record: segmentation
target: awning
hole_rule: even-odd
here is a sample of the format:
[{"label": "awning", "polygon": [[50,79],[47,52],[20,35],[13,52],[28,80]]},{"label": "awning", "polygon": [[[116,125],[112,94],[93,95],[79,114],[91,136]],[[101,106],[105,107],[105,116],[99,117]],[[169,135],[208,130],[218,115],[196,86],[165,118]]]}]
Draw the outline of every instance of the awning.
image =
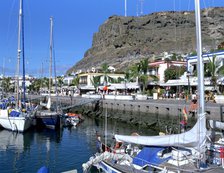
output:
[{"label": "awning", "polygon": [[[117,90],[132,89],[137,89],[140,87],[135,83],[125,83],[127,84],[123,83],[121,84],[109,84],[108,86],[108,90]],[[104,86],[99,86],[98,88],[101,90],[103,90]]]},{"label": "awning", "polygon": [[94,86],[83,86],[79,89],[84,90],[95,90]]},{"label": "awning", "polygon": [[188,86],[188,81],[178,80],[169,80],[165,83],[160,83],[160,86]]}]

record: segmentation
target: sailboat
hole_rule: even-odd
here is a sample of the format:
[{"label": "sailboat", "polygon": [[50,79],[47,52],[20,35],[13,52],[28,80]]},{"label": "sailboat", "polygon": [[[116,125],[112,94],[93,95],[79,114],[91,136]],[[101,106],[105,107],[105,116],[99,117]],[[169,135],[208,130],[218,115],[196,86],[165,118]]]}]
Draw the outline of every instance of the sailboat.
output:
[{"label": "sailboat", "polygon": [[40,127],[44,126],[50,129],[60,129],[62,126],[62,116],[57,110],[57,106],[55,111],[52,107],[51,94],[51,90],[52,72],[52,65],[53,47],[53,17],[50,17],[50,58],[49,75],[49,91],[48,100],[46,104],[39,104],[42,106],[41,110],[38,111],[36,117],[37,122],[37,126],[41,126]]},{"label": "sailboat", "polygon": [[[22,42],[25,40],[21,39],[21,34],[23,34],[23,2],[24,1],[20,0],[19,11],[19,18],[18,37],[18,41],[17,64],[16,85],[16,98],[15,103],[16,101],[16,105],[14,108],[14,104],[12,100],[8,99],[9,101],[6,102],[2,100],[1,102],[0,117],[0,123],[3,128],[13,131],[23,132],[29,128],[32,124],[33,118],[36,110],[30,109],[29,110],[25,103],[25,65],[24,48],[24,44],[22,44],[22,50],[21,49],[21,40]],[[22,52],[23,58],[23,106],[19,97],[19,84],[20,64],[20,60],[21,52]]]},{"label": "sailboat", "polygon": [[[123,135],[115,135],[115,137],[117,144],[112,152],[104,152],[93,157],[86,163],[83,164],[83,171],[87,173],[91,165],[93,165],[104,172],[112,172],[116,173],[125,172],[188,172],[224,172],[224,139],[221,135],[217,141],[213,140],[217,137],[215,130],[207,130],[204,97],[204,73],[202,55],[201,33],[200,4],[199,0],[195,0],[196,36],[197,34],[197,50],[198,82],[199,99],[198,118],[196,123],[192,129],[184,133],[161,136],[143,136],[135,135],[131,136]],[[125,148],[121,148],[124,143],[128,144]],[[216,127],[220,127],[220,123],[216,123]],[[138,147],[139,145],[144,147],[142,149]]]}]

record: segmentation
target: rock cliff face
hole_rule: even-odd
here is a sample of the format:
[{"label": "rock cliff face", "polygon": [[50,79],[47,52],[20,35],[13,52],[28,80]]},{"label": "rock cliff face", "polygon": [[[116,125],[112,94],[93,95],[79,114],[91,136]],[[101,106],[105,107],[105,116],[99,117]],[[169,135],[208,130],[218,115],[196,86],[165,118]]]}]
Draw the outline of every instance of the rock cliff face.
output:
[{"label": "rock cliff face", "polygon": [[[85,52],[84,58],[67,71],[67,74],[81,69],[85,70],[100,66],[101,64],[105,62],[113,66],[118,69],[123,69],[145,57],[152,57],[152,55],[157,55],[162,52],[187,53],[194,51],[196,46],[195,44],[196,40],[195,31],[195,19],[194,12],[160,12],[138,17],[130,17],[112,16],[103,24],[99,27],[99,31],[94,34],[91,48]],[[201,14],[202,26],[202,33],[203,47],[207,50],[216,49],[220,42],[224,41],[224,8],[208,8],[210,9],[203,10]]]}]

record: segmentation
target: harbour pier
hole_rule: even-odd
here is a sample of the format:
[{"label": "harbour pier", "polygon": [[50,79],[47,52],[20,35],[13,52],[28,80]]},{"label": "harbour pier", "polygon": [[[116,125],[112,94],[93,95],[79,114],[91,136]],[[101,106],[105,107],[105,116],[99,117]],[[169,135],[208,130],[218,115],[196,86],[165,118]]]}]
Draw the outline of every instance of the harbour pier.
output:
[{"label": "harbour pier", "polygon": [[[94,108],[95,106],[96,101],[98,100],[103,104],[101,104],[103,108],[108,108],[108,109],[124,111],[141,112],[146,113],[153,114],[176,116],[177,115],[182,111],[185,106],[188,111],[190,108],[190,101],[183,100],[167,99],[161,99],[153,100],[155,99],[141,100],[133,100],[129,101],[123,100],[101,99],[93,99],[83,98],[79,96],[78,97],[62,96],[58,96],[58,98],[57,98],[62,106],[62,109],[70,109],[74,107],[83,106],[91,108]],[[223,121],[224,119],[224,105],[211,102],[206,102],[205,105],[205,111],[207,112],[207,116],[210,120],[211,119],[219,121]],[[40,96],[29,96],[34,99]],[[52,100],[56,102],[56,97],[53,97]],[[43,99],[43,97],[40,98]]]}]

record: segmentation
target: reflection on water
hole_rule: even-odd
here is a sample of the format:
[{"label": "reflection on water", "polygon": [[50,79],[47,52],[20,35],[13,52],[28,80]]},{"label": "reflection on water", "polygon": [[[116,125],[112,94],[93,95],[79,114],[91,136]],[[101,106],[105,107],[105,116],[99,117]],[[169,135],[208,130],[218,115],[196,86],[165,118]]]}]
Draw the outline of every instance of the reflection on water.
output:
[{"label": "reflection on water", "polygon": [[0,132],[0,151],[5,151],[13,149],[20,153],[23,152],[24,146],[25,145],[24,142],[24,135],[16,133],[13,133],[9,131],[3,130],[1,131]]},{"label": "reflection on water", "polygon": [[[96,153],[96,134],[101,135],[103,141],[105,137],[105,128],[107,128],[107,138],[109,141],[113,141],[113,134],[117,133],[120,134],[129,134],[136,132],[142,135],[154,135],[158,134],[158,131],[151,130],[146,127],[143,127],[139,125],[129,125],[126,123],[122,123],[120,119],[114,121],[109,118],[107,120],[107,127],[105,127],[105,119],[93,119],[86,116],[84,122],[80,124],[75,128],[65,128],[60,131],[45,130],[39,131],[32,129],[23,134],[4,130],[0,130],[0,163],[1,173],[18,173],[22,172],[24,173],[37,172],[38,169],[44,165],[48,167],[51,172],[57,173],[74,169],[78,169],[78,172],[82,172],[82,163],[88,161],[90,156]],[[115,116],[121,117],[119,114],[109,111],[108,116]],[[140,114],[137,116],[142,116],[142,120],[144,121],[144,115]],[[134,117],[134,113],[128,116]]]}]

